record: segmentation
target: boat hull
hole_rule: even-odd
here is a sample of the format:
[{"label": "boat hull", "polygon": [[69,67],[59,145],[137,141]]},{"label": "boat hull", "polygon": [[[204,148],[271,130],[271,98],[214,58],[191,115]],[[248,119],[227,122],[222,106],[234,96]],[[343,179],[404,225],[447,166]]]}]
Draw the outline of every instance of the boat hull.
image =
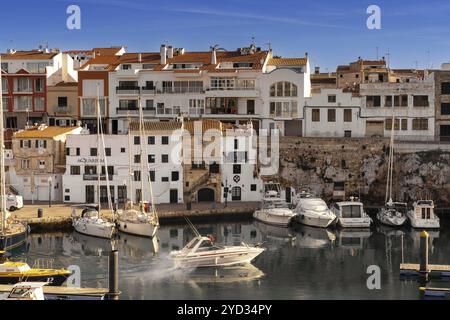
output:
[{"label": "boat hull", "polygon": [[125,233],[142,237],[153,238],[156,234],[157,229],[158,231],[159,225],[150,223],[146,223],[123,221],[118,220],[116,224],[119,231]]},{"label": "boat hull", "polygon": [[371,219],[368,217],[364,218],[338,218],[338,224],[340,227],[347,228],[370,228],[371,223]]},{"label": "boat hull", "polygon": [[25,276],[27,277],[21,276],[0,276],[0,284],[7,284],[9,285],[14,284],[25,281],[28,282],[51,282],[50,285],[53,286],[61,286],[67,279],[70,275],[58,275],[50,276],[52,275],[48,276]]},{"label": "boat hull", "polygon": [[267,210],[258,210],[254,212],[253,217],[258,220],[263,222],[266,223],[278,226],[282,226],[287,227],[291,221],[291,219],[296,215],[294,214],[274,214]]},{"label": "boat hull", "polygon": [[403,226],[406,222],[408,218],[404,215],[396,216],[398,215],[393,216],[391,215],[387,212],[383,210],[377,213],[377,220],[381,223],[388,226],[397,227]]},{"label": "boat hull", "polygon": [[332,218],[323,218],[318,216],[316,217],[312,217],[301,214],[299,214],[295,216],[292,220],[298,223],[309,226],[322,228],[326,228],[334,224],[336,220],[336,217]]},{"label": "boat hull", "polygon": [[440,221],[438,218],[432,219],[418,219],[413,216],[415,215],[408,212],[408,218],[410,223],[413,228],[422,229],[439,229],[440,227]]},{"label": "boat hull", "polygon": [[89,221],[83,218],[78,219],[73,219],[73,226],[76,232],[82,234],[99,238],[111,239],[114,233],[114,225],[110,223],[105,223],[107,224],[89,222]]},{"label": "boat hull", "polygon": [[221,254],[212,256],[210,255],[197,255],[186,257],[179,258],[173,257],[174,262],[176,267],[181,268],[189,268],[208,267],[229,266],[249,263],[262,253],[266,249],[260,248],[252,248],[249,250],[243,251],[239,251],[227,253],[225,252]]},{"label": "boat hull", "polygon": [[22,245],[25,243],[27,236],[27,230],[24,225],[23,228],[18,228],[18,230],[14,232],[9,233],[5,235],[0,235],[0,251],[9,251]]}]

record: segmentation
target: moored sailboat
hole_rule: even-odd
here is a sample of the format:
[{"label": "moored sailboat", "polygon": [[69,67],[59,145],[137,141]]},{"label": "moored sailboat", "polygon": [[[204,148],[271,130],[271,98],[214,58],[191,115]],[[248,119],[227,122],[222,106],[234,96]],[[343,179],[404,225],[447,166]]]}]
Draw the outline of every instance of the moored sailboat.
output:
[{"label": "moored sailboat", "polygon": [[114,213],[112,208],[109,181],[109,177],[105,148],[105,144],[103,138],[103,132],[100,119],[101,119],[101,113],[99,99],[99,93],[97,87],[97,99],[96,103],[97,123],[97,201],[97,205],[82,205],[82,212],[80,216],[78,216],[74,207],[72,211],[72,224],[75,230],[79,233],[95,237],[111,239],[115,230],[115,224],[101,218],[101,197],[100,193],[101,175],[102,168],[100,163],[101,159],[100,154],[101,149],[103,152],[104,167],[107,191],[109,209],[114,217]]},{"label": "moored sailboat", "polygon": [[[133,202],[131,201],[130,207],[124,210],[119,211],[116,223],[118,231],[138,236],[153,238],[156,234],[159,227],[159,221],[155,206],[152,187],[148,165],[148,158],[144,154],[144,150],[142,147],[145,135],[143,112],[141,102],[139,98],[139,130],[141,145],[140,143],[141,173],[141,193],[139,206],[139,210],[133,209]],[[150,204],[151,213],[147,212],[144,205],[144,175],[147,179],[148,185],[149,186],[151,203]],[[147,150],[147,146],[145,143],[145,154],[148,154]],[[148,166],[145,171],[144,164]],[[131,143],[129,152],[131,153]],[[130,136],[130,127],[129,129],[129,138]],[[131,167],[131,160],[129,166]]]},{"label": "moored sailboat", "polygon": [[[5,150],[4,137],[3,108],[3,100],[0,100],[0,172],[0,211],[1,216],[0,237],[0,250],[7,251],[24,244],[27,236],[28,229],[26,225],[19,222],[13,221],[7,207],[6,185],[5,174]],[[2,88],[0,85],[0,98],[2,95]],[[0,71],[0,83],[2,77]],[[0,61],[1,63],[1,56]]]}]

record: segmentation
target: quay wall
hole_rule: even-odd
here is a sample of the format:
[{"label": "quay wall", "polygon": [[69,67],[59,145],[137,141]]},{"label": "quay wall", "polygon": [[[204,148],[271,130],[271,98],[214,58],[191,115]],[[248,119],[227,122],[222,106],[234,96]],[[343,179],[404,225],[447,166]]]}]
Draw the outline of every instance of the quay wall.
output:
[{"label": "quay wall", "polygon": [[[284,185],[290,185],[299,190],[309,190],[329,201],[341,194],[336,191],[337,185],[344,184],[345,197],[354,196],[360,197],[364,203],[371,205],[382,205],[385,200],[386,179],[389,150],[389,139],[381,138],[319,138],[281,137],[280,142],[280,176]],[[398,200],[410,202],[418,198],[426,198],[435,200],[437,206],[450,207],[450,152],[444,149],[413,152],[406,152],[402,147],[402,151],[395,154],[394,163],[394,200]]]}]

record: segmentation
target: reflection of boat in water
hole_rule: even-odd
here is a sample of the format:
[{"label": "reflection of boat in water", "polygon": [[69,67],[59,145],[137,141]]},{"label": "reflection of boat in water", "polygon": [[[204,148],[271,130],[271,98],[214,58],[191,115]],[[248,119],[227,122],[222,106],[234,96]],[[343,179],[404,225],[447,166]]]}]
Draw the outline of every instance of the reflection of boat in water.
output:
[{"label": "reflection of boat in water", "polygon": [[72,246],[71,251],[83,253],[83,255],[92,256],[100,256],[109,253],[112,249],[112,240],[105,238],[94,237],[82,234],[77,232],[74,232],[70,235],[69,240]]},{"label": "reflection of boat in water", "polygon": [[177,271],[172,278],[178,282],[195,282],[196,284],[207,283],[231,283],[258,280],[264,276],[263,272],[252,264],[244,264],[240,265],[220,267],[198,268],[188,273]]},{"label": "reflection of boat in water", "polygon": [[118,243],[119,250],[125,254],[132,256],[144,256],[150,254],[158,254],[160,247],[160,241],[157,235],[152,238],[141,237],[123,233],[119,235],[120,242],[119,240]]},{"label": "reflection of boat in water", "polygon": [[381,224],[380,224],[376,226],[376,231],[383,234],[388,237],[398,237],[403,236],[407,233],[402,229],[397,228],[399,227],[392,227],[387,225]]},{"label": "reflection of boat in water", "polygon": [[279,241],[288,242],[292,241],[295,237],[296,236],[294,232],[293,233],[291,228],[289,228],[272,225],[257,221],[254,221],[254,225],[259,231],[263,237],[263,239]]},{"label": "reflection of boat in water", "polygon": [[362,248],[364,239],[369,239],[372,234],[371,230],[367,228],[356,229],[337,229],[337,240],[338,244],[342,247],[353,248]]},{"label": "reflection of boat in water", "polygon": [[323,247],[328,245],[336,239],[336,237],[333,231],[327,229],[314,227],[309,226],[300,224],[296,224],[293,229],[296,233],[296,240],[295,245],[299,247],[310,248],[316,248]]}]

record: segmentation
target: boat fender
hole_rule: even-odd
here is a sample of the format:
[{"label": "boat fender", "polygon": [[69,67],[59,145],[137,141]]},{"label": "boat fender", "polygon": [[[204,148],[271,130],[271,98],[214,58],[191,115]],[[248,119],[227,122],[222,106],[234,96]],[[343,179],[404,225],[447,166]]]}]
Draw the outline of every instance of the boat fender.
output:
[{"label": "boat fender", "polygon": [[31,232],[31,228],[28,224],[27,226],[27,233],[30,234]]}]

